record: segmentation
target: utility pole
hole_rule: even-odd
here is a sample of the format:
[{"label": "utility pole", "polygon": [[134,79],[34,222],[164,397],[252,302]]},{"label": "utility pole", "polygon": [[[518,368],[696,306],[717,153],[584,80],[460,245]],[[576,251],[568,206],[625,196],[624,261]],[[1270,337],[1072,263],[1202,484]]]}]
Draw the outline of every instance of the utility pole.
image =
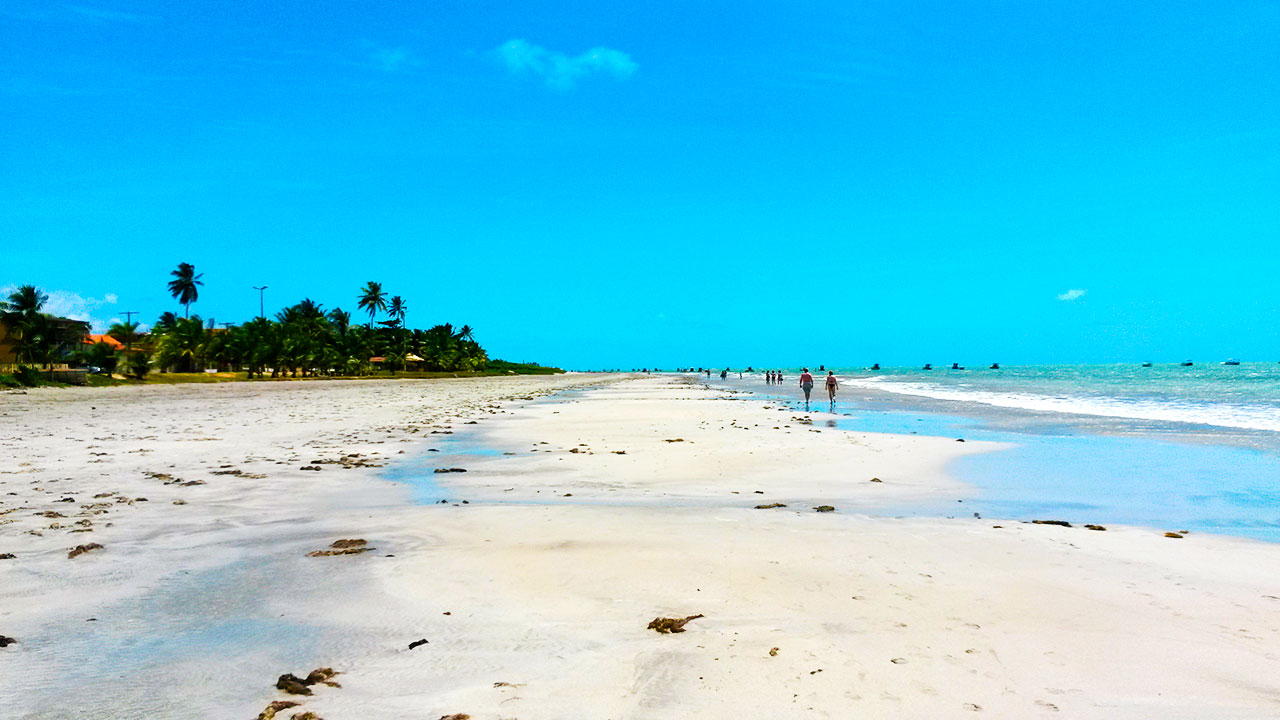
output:
[{"label": "utility pole", "polygon": [[261,320],[264,316],[264,308],[263,301],[264,291],[269,287],[265,285],[260,287],[254,285],[253,289],[258,290],[260,294],[260,312],[259,317]]},{"label": "utility pole", "polygon": [[[131,317],[134,315],[141,313],[137,311],[128,311],[126,312],[120,313],[126,316],[126,325],[132,325]],[[131,352],[131,342],[133,334],[134,334],[132,328],[131,328],[127,337],[126,344],[126,353]]]}]

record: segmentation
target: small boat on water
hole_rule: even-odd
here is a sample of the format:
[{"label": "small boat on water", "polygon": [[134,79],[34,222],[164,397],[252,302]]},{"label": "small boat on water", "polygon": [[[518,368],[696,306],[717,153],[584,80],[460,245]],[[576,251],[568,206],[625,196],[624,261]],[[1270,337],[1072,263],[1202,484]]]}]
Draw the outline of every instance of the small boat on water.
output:
[{"label": "small boat on water", "polygon": [[871,366],[870,370],[875,371],[881,370],[881,366],[877,363],[876,363]]},{"label": "small boat on water", "polygon": [[1149,368],[1153,366],[1154,365],[1150,362],[1143,362],[1141,367],[1148,368]]},{"label": "small boat on water", "polygon": [[967,369],[963,366],[959,366],[959,364],[957,363],[953,363],[951,367],[952,370],[962,370]]},{"label": "small boat on water", "polygon": [[1181,363],[1182,368],[1183,367],[1188,367],[1193,366],[1194,363],[1192,361],[1188,360]]},{"label": "small boat on water", "polygon": [[927,371],[931,371],[933,368],[931,363],[928,363],[923,366],[923,370]]},{"label": "small boat on water", "polygon": [[999,363],[992,363],[989,369],[994,370],[998,370],[1001,368],[1000,367]]},{"label": "small boat on water", "polygon": [[1229,359],[1221,364],[1227,366],[1237,366],[1241,364],[1239,360],[1233,359]]}]

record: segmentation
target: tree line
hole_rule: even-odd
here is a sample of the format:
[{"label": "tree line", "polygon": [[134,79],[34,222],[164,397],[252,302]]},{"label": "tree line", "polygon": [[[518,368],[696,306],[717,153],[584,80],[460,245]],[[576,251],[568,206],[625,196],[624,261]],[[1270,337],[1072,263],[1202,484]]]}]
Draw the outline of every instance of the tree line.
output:
[{"label": "tree line", "polygon": [[308,298],[277,312],[274,317],[258,317],[247,323],[218,327],[191,313],[191,306],[198,301],[202,277],[190,263],[180,263],[167,287],[185,313],[164,312],[147,332],[141,332],[139,323],[116,323],[105,333],[124,345],[124,350],[103,341],[92,346],[83,344],[83,324],[71,323],[41,312],[48,297],[32,285],[21,286],[0,303],[0,319],[6,327],[3,339],[12,347],[19,365],[70,362],[141,377],[153,368],[165,372],[197,372],[207,369],[247,373],[250,378],[268,376],[367,375],[379,370],[473,371],[486,369],[489,359],[468,325],[438,324],[422,330],[406,326],[408,303],[400,296],[389,296],[378,282],[369,281],[356,297],[356,308],[369,318],[367,323],[353,322],[351,314],[339,308],[328,309]]}]

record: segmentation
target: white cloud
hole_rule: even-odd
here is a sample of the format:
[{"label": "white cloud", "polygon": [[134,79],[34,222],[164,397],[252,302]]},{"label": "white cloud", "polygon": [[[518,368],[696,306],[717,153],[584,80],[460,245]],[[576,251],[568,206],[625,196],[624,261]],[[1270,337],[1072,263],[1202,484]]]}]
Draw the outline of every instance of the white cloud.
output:
[{"label": "white cloud", "polygon": [[1073,301],[1078,299],[1086,294],[1087,290],[1083,289],[1069,289],[1067,291],[1057,295],[1057,300],[1062,301]]},{"label": "white cloud", "polygon": [[[103,319],[98,312],[105,309],[111,314],[109,306],[117,304],[118,298],[115,293],[106,293],[103,298],[85,297],[71,291],[59,290],[42,290],[47,293],[48,298],[43,307],[42,312],[61,317],[89,322],[94,333],[102,333],[114,322],[118,322],[117,318]],[[6,298],[18,288],[14,285],[0,286],[0,298]]]},{"label": "white cloud", "polygon": [[512,39],[492,51],[511,73],[521,75],[534,75],[542,78],[550,87],[560,90],[569,90],[581,79],[593,75],[610,76],[618,80],[625,80],[636,72],[638,65],[627,53],[604,47],[596,47],[574,57],[539,46],[522,39]]},{"label": "white cloud", "polygon": [[370,59],[375,66],[386,72],[397,72],[414,68],[421,65],[421,61],[408,47],[374,47],[370,52]]}]

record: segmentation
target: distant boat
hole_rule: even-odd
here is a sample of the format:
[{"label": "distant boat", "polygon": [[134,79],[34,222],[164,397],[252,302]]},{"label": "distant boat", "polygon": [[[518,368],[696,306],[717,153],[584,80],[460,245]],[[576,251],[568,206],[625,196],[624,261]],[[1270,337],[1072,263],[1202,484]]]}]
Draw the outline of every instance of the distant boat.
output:
[{"label": "distant boat", "polygon": [[994,370],[998,370],[1001,368],[1000,367],[999,363],[994,363],[988,368]]},{"label": "distant boat", "polygon": [[1143,364],[1142,362],[1142,367],[1147,368],[1153,367],[1151,362],[1144,362]]},{"label": "distant boat", "polygon": [[1237,366],[1241,364],[1240,361],[1233,359],[1229,359],[1221,364],[1229,366]]},{"label": "distant boat", "polygon": [[962,370],[966,369],[965,367],[961,366],[958,365],[958,363],[954,363],[951,367],[952,370]]},{"label": "distant boat", "polygon": [[927,371],[931,371],[933,368],[931,363],[928,363],[924,365],[923,370]]},{"label": "distant boat", "polygon": [[870,369],[873,371],[877,371],[881,369],[880,365],[876,362]]},{"label": "distant boat", "polygon": [[1192,361],[1188,360],[1181,363],[1181,366],[1186,367],[1194,366]]}]

